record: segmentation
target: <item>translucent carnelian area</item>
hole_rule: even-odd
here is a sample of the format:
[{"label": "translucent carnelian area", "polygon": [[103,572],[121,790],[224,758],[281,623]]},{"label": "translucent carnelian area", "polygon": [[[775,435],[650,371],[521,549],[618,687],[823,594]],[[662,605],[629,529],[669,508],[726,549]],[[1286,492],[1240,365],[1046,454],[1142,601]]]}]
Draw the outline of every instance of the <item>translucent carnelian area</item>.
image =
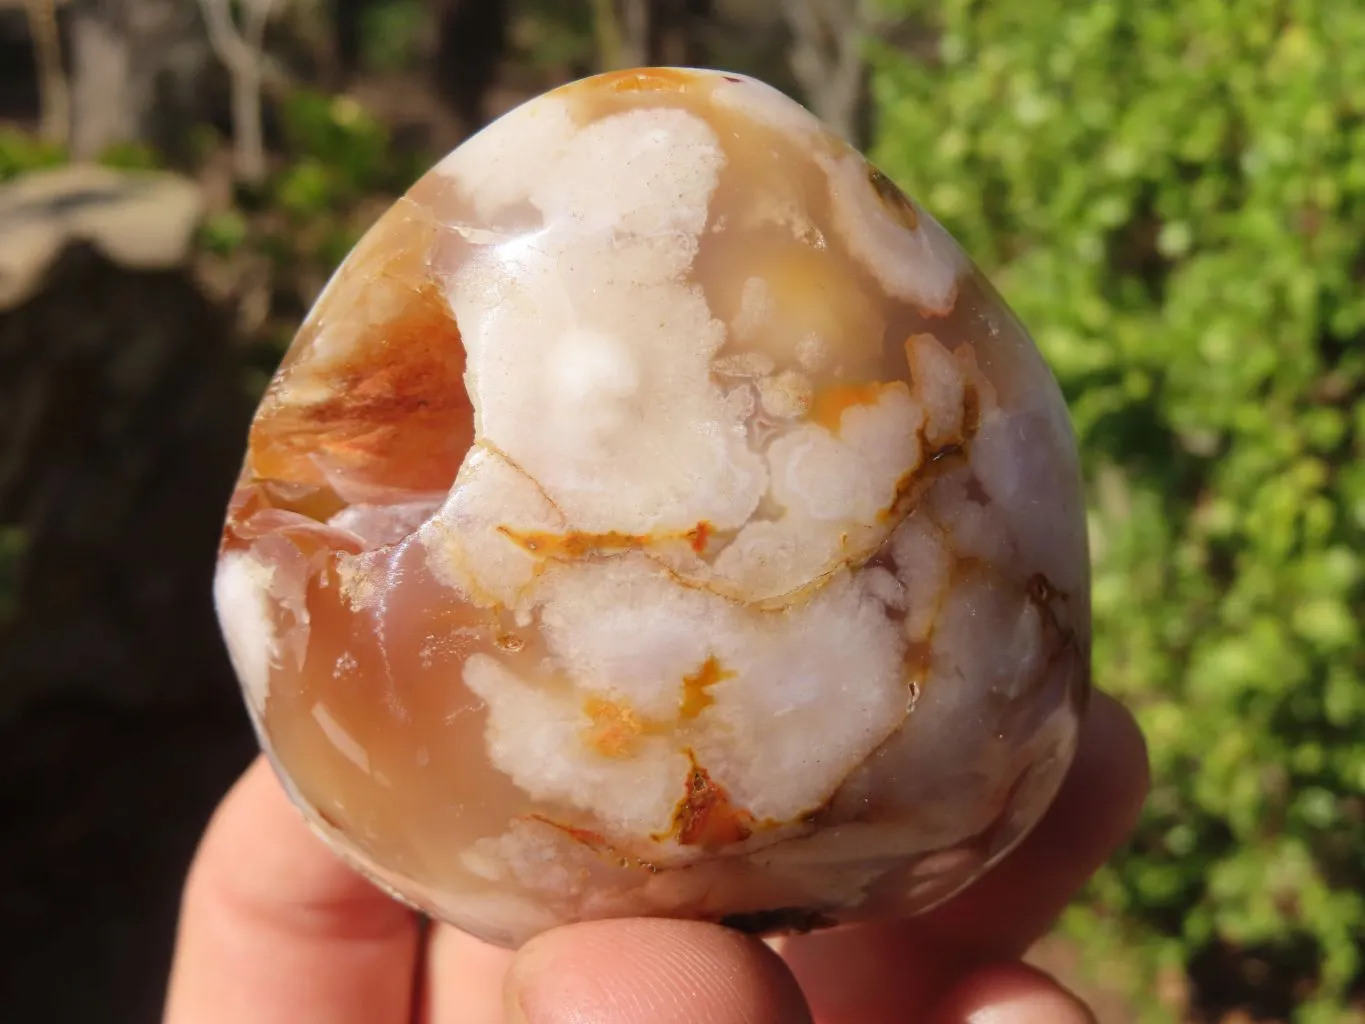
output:
[{"label": "translucent carnelian area", "polygon": [[[462,382],[466,359],[459,329],[443,298],[430,283],[413,288],[409,302],[394,319],[369,324],[347,355],[318,367],[306,362],[298,365],[273,389],[251,431],[248,469],[256,479],[318,485],[334,473],[369,487],[425,492],[448,489],[473,439],[473,413]],[[307,389],[300,401],[291,392]]]},{"label": "translucent carnelian area", "polygon": [[594,84],[595,88],[606,89],[616,92],[657,92],[686,91],[689,87],[696,88],[705,86],[705,80],[685,69],[661,67],[634,69],[608,73],[598,78]]},{"label": "translucent carnelian area", "polygon": [[[322,558],[308,585],[309,635],[303,662],[276,675],[265,715],[265,730],[280,760],[288,766],[296,786],[320,816],[372,858],[430,887],[454,884],[450,854],[473,836],[502,829],[509,811],[524,806],[524,800],[505,779],[488,770],[483,745],[484,716],[464,688],[452,685],[470,651],[491,649],[484,618],[426,575],[418,548],[408,541],[371,555],[375,576],[405,580],[378,601],[356,607],[356,593],[334,556]],[[462,780],[471,792],[461,799],[452,799],[452,780]]]}]

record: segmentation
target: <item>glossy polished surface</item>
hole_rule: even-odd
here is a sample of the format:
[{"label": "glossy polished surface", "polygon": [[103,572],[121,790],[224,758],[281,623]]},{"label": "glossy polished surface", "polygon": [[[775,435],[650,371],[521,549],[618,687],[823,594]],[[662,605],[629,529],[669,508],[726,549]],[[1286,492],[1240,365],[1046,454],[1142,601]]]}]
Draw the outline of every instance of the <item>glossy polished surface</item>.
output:
[{"label": "glossy polished surface", "polygon": [[554,91],[509,113],[444,159],[378,222],[339,270],[303,326],[258,412],[222,545],[215,593],[226,638],[264,744],[315,828],[356,865],[406,900],[487,940],[512,946],[555,924],[602,916],[660,914],[715,920],[759,932],[915,913],[958,891],[1019,840],[1047,807],[1069,763],[1089,680],[1088,566],[1077,456],[1061,396],[1029,337],[982,276],[931,218],[799,106],[757,81],[713,72],[650,69],[595,77]]}]

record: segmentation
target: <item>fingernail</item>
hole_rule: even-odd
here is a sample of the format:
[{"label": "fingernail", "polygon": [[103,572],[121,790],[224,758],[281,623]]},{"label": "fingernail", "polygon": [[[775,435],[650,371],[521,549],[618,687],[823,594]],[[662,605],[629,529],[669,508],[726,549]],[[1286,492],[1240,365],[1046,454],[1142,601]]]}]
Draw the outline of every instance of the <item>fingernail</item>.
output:
[{"label": "fingernail", "polygon": [[1018,963],[983,968],[969,975],[948,993],[931,1018],[935,1024],[1099,1024],[1093,1012],[1078,998],[1046,974]]},{"label": "fingernail", "polygon": [[524,970],[520,966],[523,962],[520,954],[513,962],[506,975],[504,983],[504,1024],[531,1024],[522,999],[524,988],[521,980]]},{"label": "fingernail", "polygon": [[537,936],[518,951],[506,973],[504,984],[504,1016],[506,1024],[551,1024],[560,1019],[555,1004],[563,1001],[563,992],[552,992],[547,996],[547,982],[553,982],[553,943],[548,944]]},{"label": "fingernail", "polygon": [[1081,1003],[1061,990],[1034,992],[981,1007],[962,1018],[962,1024],[1098,1024],[1096,1017]]}]

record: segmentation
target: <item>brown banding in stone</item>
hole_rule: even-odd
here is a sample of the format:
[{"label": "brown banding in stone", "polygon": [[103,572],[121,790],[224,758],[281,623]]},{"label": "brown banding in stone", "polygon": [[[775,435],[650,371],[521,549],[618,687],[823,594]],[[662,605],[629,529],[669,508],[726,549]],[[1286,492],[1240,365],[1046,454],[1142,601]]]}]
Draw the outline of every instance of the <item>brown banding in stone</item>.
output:
[{"label": "brown banding in stone", "polygon": [[[930,639],[912,641],[907,644],[903,657],[908,685],[913,691],[910,707],[913,708],[914,701],[928,676],[932,661],[932,643]],[[932,625],[928,636],[932,638]]]},{"label": "brown banding in stone", "polygon": [[527,820],[533,820],[557,829],[576,842],[598,851],[609,847],[607,840],[600,833],[590,830],[567,825],[540,814],[531,814],[526,816]]},{"label": "brown banding in stone", "polygon": [[1072,627],[1063,624],[1057,605],[1067,603],[1068,595],[1062,591],[1044,573],[1034,573],[1025,583],[1025,598],[1039,610],[1044,637],[1050,648],[1047,657],[1026,686],[1029,693],[1042,690],[1056,674],[1061,663],[1068,657],[1075,658],[1078,671],[1074,691],[1067,695],[1082,711],[1088,702],[1090,689],[1090,667],[1088,651]]},{"label": "brown banding in stone", "polygon": [[701,521],[695,527],[680,533],[663,533],[655,535],[641,535],[618,532],[595,532],[571,530],[562,533],[546,531],[520,531],[507,526],[497,526],[499,532],[528,553],[537,557],[562,561],[575,561],[586,558],[640,550],[663,544],[679,542],[685,543],[697,554],[703,553],[716,532],[709,522]]},{"label": "brown banding in stone", "polygon": [[570,561],[580,559],[589,555],[640,549],[648,543],[648,537],[615,532],[595,533],[579,531],[556,533],[541,531],[518,531],[506,526],[499,526],[498,531],[527,552],[539,557]]},{"label": "brown banding in stone", "polygon": [[970,381],[964,385],[962,435],[964,444],[970,442],[975,436],[979,428],[981,417],[981,397],[978,389],[975,384]]},{"label": "brown banding in stone", "polygon": [[537,822],[555,829],[575,843],[585,847],[598,855],[622,868],[642,870],[651,874],[659,873],[660,868],[646,860],[625,854],[612,845],[602,834],[594,830],[573,826],[555,820],[543,814],[534,813],[522,816],[522,820]]},{"label": "brown banding in stone", "polygon": [[908,230],[915,230],[918,226],[918,213],[910,200],[904,193],[891,179],[878,169],[869,165],[868,176],[869,182],[887,210],[896,221]]}]

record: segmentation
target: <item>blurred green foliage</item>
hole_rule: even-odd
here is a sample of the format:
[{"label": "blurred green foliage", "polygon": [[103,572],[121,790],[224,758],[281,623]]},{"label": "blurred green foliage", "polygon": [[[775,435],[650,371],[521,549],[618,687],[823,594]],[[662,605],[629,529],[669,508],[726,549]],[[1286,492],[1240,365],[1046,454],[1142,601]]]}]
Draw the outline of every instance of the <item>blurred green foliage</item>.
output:
[{"label": "blurred green foliage", "polygon": [[[38,136],[10,126],[0,125],[0,183],[24,173],[64,165],[69,157],[62,146],[43,140]],[[98,163],[104,166],[130,171],[153,170],[161,164],[157,154],[149,147],[135,143],[123,143],[111,147],[99,155]]]},{"label": "blurred green foliage", "polygon": [[15,128],[0,125],[0,183],[24,173],[66,163],[66,153],[62,148],[43,141],[34,135]]},{"label": "blurred green foliage", "polygon": [[248,389],[259,390],[293,333],[323,283],[385,207],[395,201],[431,162],[431,154],[394,146],[388,127],[352,98],[299,87],[281,101],[278,111],[282,133],[269,178],[259,189],[241,189],[232,208],[211,212],[200,231],[204,250],[220,258],[265,261],[272,315],[255,337],[259,349],[248,361]]},{"label": "blurred green foliage", "polygon": [[515,6],[510,29],[511,43],[524,60],[535,67],[589,69],[598,62],[596,43],[603,27],[597,22],[600,12],[596,0],[586,0],[580,3],[565,3],[561,0],[521,0]]},{"label": "blurred green foliage", "polygon": [[147,145],[129,142],[115,144],[101,154],[99,161],[104,166],[127,171],[145,171],[158,169],[162,162],[155,151]]},{"label": "blurred green foliage", "polygon": [[294,91],[284,103],[281,112],[287,166],[272,183],[272,199],[288,214],[305,218],[329,212],[372,193],[405,189],[422,168],[420,162],[403,161],[393,153],[386,128],[359,104],[351,99],[303,89]]},{"label": "blurred green foliage", "polygon": [[387,2],[370,4],[364,10],[361,29],[363,66],[375,71],[394,72],[407,70],[416,63],[421,49],[422,36],[428,25],[425,0],[387,0]]},{"label": "blurred green foliage", "polygon": [[1342,1021],[1347,991],[1361,979],[1365,921],[1365,564],[1365,343],[1365,4],[1343,0],[891,0],[896,13],[918,20],[938,39],[933,62],[917,62],[887,48],[875,52],[874,92],[879,129],[875,157],[959,237],[1034,331],[1070,399],[1092,486],[1096,680],[1134,705],[1150,741],[1155,786],[1138,837],[1067,923],[1090,949],[1137,959],[1149,979],[1161,966],[1183,968],[1210,947],[1254,952],[1293,979],[1298,1022]]}]

